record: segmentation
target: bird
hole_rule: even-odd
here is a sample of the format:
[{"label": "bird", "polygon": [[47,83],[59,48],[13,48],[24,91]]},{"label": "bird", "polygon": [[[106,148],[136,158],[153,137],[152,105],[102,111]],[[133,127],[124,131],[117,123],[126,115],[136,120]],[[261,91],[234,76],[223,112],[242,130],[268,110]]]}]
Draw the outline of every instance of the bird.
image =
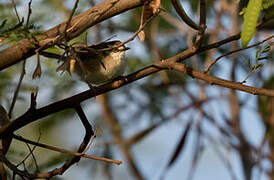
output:
[{"label": "bird", "polygon": [[64,62],[61,66],[57,68],[57,71],[66,69],[69,73],[73,72],[80,76],[81,80],[85,81],[89,84],[94,86],[109,82],[121,76],[124,72],[126,68],[125,51],[131,49],[121,44],[122,42],[118,40],[113,41],[108,41],[90,45],[77,44],[72,47],[69,58],[69,62]]}]

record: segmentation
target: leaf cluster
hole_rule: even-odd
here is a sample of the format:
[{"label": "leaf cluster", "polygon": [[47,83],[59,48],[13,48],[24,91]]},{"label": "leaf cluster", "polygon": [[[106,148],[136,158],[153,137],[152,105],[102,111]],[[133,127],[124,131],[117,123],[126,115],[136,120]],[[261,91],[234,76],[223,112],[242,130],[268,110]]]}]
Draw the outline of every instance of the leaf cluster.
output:
[{"label": "leaf cluster", "polygon": [[0,24],[0,37],[3,37],[6,41],[11,42],[16,42],[22,39],[26,39],[25,38],[29,39],[33,38],[36,35],[40,34],[39,29],[40,28],[33,24],[28,25],[24,25],[24,18],[22,18],[18,23],[12,24],[8,24],[8,20],[6,19],[3,20]]},{"label": "leaf cluster", "polygon": [[255,58],[255,62],[253,64],[249,58],[248,61],[248,66],[250,70],[247,75],[243,82],[242,83],[246,82],[246,81],[251,75],[255,71],[263,67],[264,65],[265,64],[260,61],[264,60],[268,60],[272,58],[271,48],[269,44],[265,45],[261,47],[263,48],[257,49]]}]

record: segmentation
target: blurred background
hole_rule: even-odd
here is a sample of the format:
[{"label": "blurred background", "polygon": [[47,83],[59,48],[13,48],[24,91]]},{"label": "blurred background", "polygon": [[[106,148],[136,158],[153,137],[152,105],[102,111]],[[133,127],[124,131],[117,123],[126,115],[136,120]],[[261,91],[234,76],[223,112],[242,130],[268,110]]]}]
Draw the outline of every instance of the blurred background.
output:
[{"label": "blurred background", "polygon": [[[271,134],[274,108],[273,98],[257,96],[212,85],[175,72],[162,71],[100,96],[86,100],[82,105],[90,123],[96,131],[97,136],[87,154],[122,160],[123,164],[119,166],[89,159],[83,159],[66,171],[64,175],[50,178],[56,180],[93,179],[98,180],[147,179],[151,180],[162,179],[170,180],[181,179],[191,180],[220,179],[226,180],[267,179],[273,177],[271,155],[273,143]],[[131,48],[126,55],[127,65],[126,75],[163,59],[174,56],[191,45],[196,34],[177,15],[170,1],[162,0],[163,11],[145,28],[146,40],[141,44],[137,38],[126,45]],[[36,57],[34,56],[26,60],[26,73],[12,115],[12,120],[21,115],[29,108],[31,92],[38,88],[37,104],[38,108],[87,90],[88,86],[75,75],[57,73],[58,61],[41,56],[42,75],[40,79],[31,79],[36,65]],[[76,151],[85,133],[84,129],[76,113],[70,109],[48,116],[15,132],[28,139]],[[274,89],[274,68],[273,57],[259,61],[265,65],[253,72],[252,68],[256,62],[256,54],[269,44],[271,50],[267,52],[267,56],[273,54],[273,40],[262,45],[224,57],[210,71],[211,75],[239,82],[243,81],[252,70],[251,76],[245,81],[247,85]],[[241,30],[242,18],[239,14],[241,4],[233,0],[207,0],[207,29],[204,45],[215,42],[236,34]],[[71,42],[84,42],[86,37],[89,45],[109,39],[125,41],[139,28],[142,8],[136,8],[107,20],[89,29]],[[30,17],[31,32],[35,34],[48,29],[68,19],[74,3],[72,0],[36,0],[32,2],[32,13]],[[34,164],[34,159],[30,157],[21,166],[32,172],[39,170],[41,172],[59,167],[69,156],[36,147],[34,153],[38,166]],[[22,62],[0,72],[0,103],[8,110],[21,73]],[[232,50],[240,48],[240,42],[236,41],[191,57],[184,62],[189,66],[202,71],[211,62],[219,56]],[[10,161],[17,165],[30,153],[25,143],[13,140],[7,156]],[[0,23],[7,19],[7,25],[11,27],[18,23],[11,1],[0,0]],[[187,13],[195,22],[199,22],[199,0],[183,0],[179,1]],[[273,34],[273,29],[270,25],[257,32],[251,43],[257,42]],[[76,13],[80,13],[101,2],[100,0],[80,0]],[[0,47],[0,51],[22,38],[18,31],[11,31],[10,35]],[[28,1],[15,1],[20,18],[27,19],[28,9]],[[62,53],[60,49],[51,48],[50,52]]]}]

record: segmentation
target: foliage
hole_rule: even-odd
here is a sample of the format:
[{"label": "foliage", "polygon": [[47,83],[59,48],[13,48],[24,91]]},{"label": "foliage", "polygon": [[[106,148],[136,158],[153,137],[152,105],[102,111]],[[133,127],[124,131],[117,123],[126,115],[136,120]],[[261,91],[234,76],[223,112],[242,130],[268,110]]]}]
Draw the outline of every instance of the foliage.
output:
[{"label": "foliage", "polygon": [[39,29],[39,27],[37,27],[33,24],[27,25],[29,26],[24,25],[24,18],[21,18],[23,19],[19,22],[15,24],[13,24],[7,23],[7,19],[5,19],[1,22],[0,27],[0,37],[2,37],[8,42],[16,42],[22,39],[26,39],[24,38],[30,39],[34,37],[39,34],[40,34]]},{"label": "foliage", "polygon": [[270,60],[272,57],[271,50],[271,46],[268,44],[264,46],[260,49],[257,49],[254,63],[252,64],[251,60],[249,58],[248,61],[248,66],[250,69],[250,70],[247,75],[245,79],[241,82],[243,83],[246,82],[246,81],[254,72],[255,71],[263,67],[264,65],[265,64],[260,61],[265,60]]},{"label": "foliage", "polygon": [[248,44],[252,37],[253,37],[258,19],[261,8],[262,0],[250,0],[244,14],[244,21],[242,30],[241,35],[241,42],[243,47],[245,48]]},{"label": "foliage", "polygon": [[244,19],[243,26],[241,34],[241,39],[242,47],[246,47],[254,35],[255,30],[257,23],[261,10],[264,10],[265,16],[267,18],[271,18],[273,14],[274,10],[274,0],[249,0],[248,3],[247,7],[248,8],[244,9]]}]

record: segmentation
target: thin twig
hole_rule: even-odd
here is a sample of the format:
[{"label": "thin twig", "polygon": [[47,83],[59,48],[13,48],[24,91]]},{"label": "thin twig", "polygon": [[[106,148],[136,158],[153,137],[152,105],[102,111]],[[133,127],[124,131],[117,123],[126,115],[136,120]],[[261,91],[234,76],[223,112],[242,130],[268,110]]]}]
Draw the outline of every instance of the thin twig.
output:
[{"label": "thin twig", "polygon": [[200,15],[199,30],[194,47],[198,49],[201,47],[202,42],[204,38],[204,35],[206,27],[206,5],[205,0],[200,0]]},{"label": "thin twig", "polygon": [[[26,156],[22,161],[21,159],[21,163],[20,161],[16,166],[17,167],[24,163],[32,153],[35,149],[37,146],[34,146],[32,149],[28,148],[30,149],[30,153],[27,155]],[[41,138],[40,134],[37,141],[38,143],[40,140],[40,136]],[[29,147],[28,144],[29,143],[26,143],[28,147]],[[37,163],[36,162],[36,164],[37,164]],[[37,167],[38,167],[38,166],[37,165]]]},{"label": "thin twig", "polygon": [[17,19],[19,23],[21,22],[20,19],[16,6],[16,4],[14,0],[11,0],[14,10],[16,14]]},{"label": "thin twig", "polygon": [[66,23],[66,25],[64,31],[64,36],[66,40],[67,37],[67,32],[66,32],[69,27],[71,23],[72,18],[78,5],[79,0],[76,0],[74,4],[74,6],[68,20]]},{"label": "thin twig", "polygon": [[[220,41],[218,41],[214,43],[203,46],[198,49],[198,53],[199,53],[212,49],[217,48],[225,44],[229,43],[233,41],[239,40],[241,36],[241,32],[238,33]],[[257,29],[258,30],[264,26],[262,25],[264,25],[269,21],[271,20],[269,19],[264,19],[258,23],[256,27]]]},{"label": "thin twig", "polygon": [[108,48],[101,49],[104,51],[107,50],[111,50],[122,46],[135,39],[135,37],[137,37],[140,32],[144,29],[147,24],[161,12],[161,9],[159,9],[159,11],[149,18],[146,22],[142,24],[139,28],[130,38],[116,46]]},{"label": "thin twig", "polygon": [[[66,161],[65,162],[61,167],[57,168],[54,169],[47,172],[41,173],[37,172],[33,173],[30,173],[24,170],[21,170],[19,169],[15,166],[7,159],[5,157],[1,151],[0,152],[0,157],[3,162],[13,171],[17,173],[18,175],[22,176],[27,177],[30,179],[48,179],[52,177],[52,176],[59,175],[63,174],[69,167],[78,162],[83,156],[75,156],[72,158]],[[92,128],[88,121],[87,120],[82,118],[81,121],[84,126],[85,130],[85,135],[77,151],[77,153],[80,153],[85,150],[92,136]],[[31,111],[29,110],[30,113],[35,116],[37,110],[33,111]],[[80,106],[79,104],[73,103],[73,105],[69,107],[71,108],[76,106]],[[9,135],[13,135],[13,133],[9,133]],[[98,160],[98,157],[95,157],[96,160]],[[105,159],[107,158],[102,158]]]},{"label": "thin twig", "polygon": [[237,40],[240,39],[240,33],[237,34],[232,36],[229,36],[228,38],[218,41],[214,43],[202,46],[198,51],[198,53],[204,52],[211,49],[217,48],[223,45]]},{"label": "thin twig", "polygon": [[81,155],[83,155],[87,152],[91,145],[96,136],[96,129],[94,133],[94,134],[90,140],[90,141],[87,146],[83,152],[81,152]]},{"label": "thin twig", "polygon": [[206,24],[206,4],[205,0],[200,0],[200,23],[199,21],[200,28],[205,28]]},{"label": "thin twig", "polygon": [[82,157],[94,160],[102,161],[111,163],[119,165],[123,162],[122,161],[109,159],[107,158],[102,157],[98,157],[90,155],[84,154],[77,152],[68,151],[68,150],[45,144],[31,141],[31,140],[26,139],[20,136],[14,134],[13,137],[18,140],[21,141],[26,142],[26,143],[41,147],[42,148],[54,151],[61,153],[63,153],[79,157]]},{"label": "thin twig", "polygon": [[122,46],[127,43],[135,39],[135,38],[138,34],[138,33],[142,31],[148,23],[158,15],[161,11],[159,8],[159,11],[157,13],[153,14],[154,15],[150,17],[147,21],[142,24],[138,30],[138,31],[135,32],[132,36],[132,37],[125,41],[121,44],[118,46]]},{"label": "thin twig", "polygon": [[57,44],[65,39],[65,44],[68,41],[67,32],[69,29],[70,23],[71,25],[72,18],[78,5],[79,0],[76,0],[73,8],[69,18],[65,25],[65,27],[62,35],[61,33],[60,35],[59,28],[57,30],[59,34],[57,34],[55,38],[53,38],[48,41],[42,46],[41,46],[34,51],[38,54],[44,50],[48,48]]},{"label": "thin twig", "polygon": [[26,145],[28,148],[30,152],[29,154],[32,156],[34,163],[36,167],[36,172],[39,172],[39,167],[36,159],[33,153],[34,149],[35,151],[36,146],[35,146],[31,149],[30,145],[27,143],[26,144]]},{"label": "thin twig", "polygon": [[14,107],[15,104],[17,99],[18,95],[22,82],[23,79],[25,74],[25,66],[26,60],[24,60],[22,66],[22,68],[18,83],[15,91],[14,92],[12,102],[10,107],[9,112],[8,114],[10,118],[11,118]]},{"label": "thin twig", "polygon": [[240,83],[242,84],[246,83],[247,79],[257,70],[256,66],[254,67],[248,72],[246,76]]},{"label": "thin twig", "polygon": [[211,67],[216,63],[222,58],[224,57],[240,51],[255,47],[273,38],[274,36],[274,35],[271,36],[261,41],[248,46],[244,48],[240,48],[229,52],[222,55],[217,58],[211,63],[208,65],[204,71],[204,73],[208,73]]},{"label": "thin twig", "polygon": [[186,24],[195,30],[199,30],[201,28],[190,18],[189,17],[186,13],[183,8],[178,1],[179,0],[171,0],[172,4],[175,9],[177,13]]},{"label": "thin twig", "polygon": [[28,12],[26,24],[26,27],[28,27],[30,19],[30,16],[32,12],[31,6],[32,0],[30,0],[28,4]]}]

